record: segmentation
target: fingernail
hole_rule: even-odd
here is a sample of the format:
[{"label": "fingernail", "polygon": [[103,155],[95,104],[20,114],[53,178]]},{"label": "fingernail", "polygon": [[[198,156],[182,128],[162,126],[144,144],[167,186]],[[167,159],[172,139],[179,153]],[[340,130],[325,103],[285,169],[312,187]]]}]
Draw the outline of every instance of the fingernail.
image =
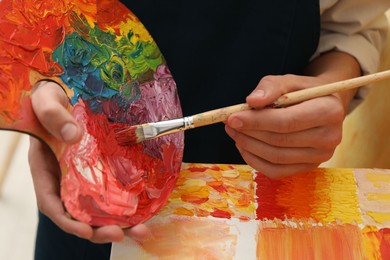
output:
[{"label": "fingernail", "polygon": [[78,130],[76,125],[72,123],[66,123],[61,129],[60,133],[62,138],[65,142],[71,141],[75,138],[76,138]]},{"label": "fingernail", "polygon": [[253,97],[261,97],[261,98],[265,96],[265,91],[261,89],[259,89],[254,91],[251,93],[252,98]]},{"label": "fingernail", "polygon": [[235,118],[231,121],[230,126],[233,128],[241,128],[243,126],[243,122],[240,120],[236,118]]}]

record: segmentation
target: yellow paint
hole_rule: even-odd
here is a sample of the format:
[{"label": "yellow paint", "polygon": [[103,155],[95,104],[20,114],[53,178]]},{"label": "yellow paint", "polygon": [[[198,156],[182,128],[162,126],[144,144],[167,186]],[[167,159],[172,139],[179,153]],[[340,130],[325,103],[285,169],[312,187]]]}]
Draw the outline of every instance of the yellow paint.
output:
[{"label": "yellow paint", "polygon": [[139,23],[138,19],[129,19],[125,22],[127,23],[123,22],[118,26],[120,30],[124,33],[124,35],[131,31],[133,32],[135,37],[132,37],[133,44],[135,44],[140,40],[144,42],[153,42],[152,36],[149,33],[143,25]]},{"label": "yellow paint", "polygon": [[179,215],[190,216],[194,216],[194,213],[190,210],[183,207],[179,207],[175,209],[174,214]]},{"label": "yellow paint", "polygon": [[380,243],[376,234],[377,234],[378,230],[376,227],[368,226],[362,230],[362,236],[363,234],[362,241],[365,254],[365,259],[382,259],[381,257],[381,253],[379,249],[380,245]]},{"label": "yellow paint", "polygon": [[316,208],[313,210],[313,214],[317,219],[321,219],[321,222],[333,222],[337,220],[343,223],[362,223],[360,211],[358,205],[357,188],[352,169],[337,169],[337,171],[327,170],[324,177],[317,180],[315,193],[317,194],[317,201],[314,203]]},{"label": "yellow paint", "polygon": [[390,174],[384,173],[380,173],[372,171],[373,172],[370,172],[366,173],[366,179],[372,183],[376,188],[380,188],[382,187],[384,183],[389,183],[390,181]]},{"label": "yellow paint", "polygon": [[171,214],[184,215],[207,216],[219,211],[226,212],[233,218],[255,219],[255,202],[253,173],[253,169],[247,165],[201,164],[192,163],[190,164],[183,164],[181,173],[176,183],[176,188],[172,193],[169,199],[169,203],[159,213],[160,216],[166,216]]},{"label": "yellow paint", "polygon": [[390,221],[390,213],[379,212],[375,211],[377,212],[370,211],[366,211],[366,215],[370,216],[375,222],[379,224],[383,224],[389,221]]},{"label": "yellow paint", "polygon": [[237,178],[239,175],[240,177],[240,175],[239,171],[235,170],[224,170],[226,171],[222,171],[222,176],[226,178]]},{"label": "yellow paint", "polygon": [[368,200],[379,202],[390,202],[390,193],[378,193],[368,192],[367,195],[366,194]]}]

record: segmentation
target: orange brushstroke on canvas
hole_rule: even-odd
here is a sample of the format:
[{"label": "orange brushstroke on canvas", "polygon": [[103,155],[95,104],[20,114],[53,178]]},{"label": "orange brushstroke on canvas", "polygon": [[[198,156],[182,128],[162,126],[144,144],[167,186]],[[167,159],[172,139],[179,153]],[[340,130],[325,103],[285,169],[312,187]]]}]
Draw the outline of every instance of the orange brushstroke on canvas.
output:
[{"label": "orange brushstroke on canvas", "polygon": [[207,165],[210,167],[200,164],[186,164],[183,168],[180,176],[177,182],[175,191],[171,194],[168,205],[158,215],[163,216],[170,214],[204,217],[211,216],[219,218],[237,218],[245,221],[255,218],[254,189],[253,171],[250,167],[242,165]]},{"label": "orange brushstroke on canvas", "polygon": [[257,259],[288,259],[292,260],[311,259],[364,259],[364,249],[362,245],[362,236],[359,227],[350,224],[344,225],[313,226],[313,223],[300,221],[299,227],[294,227],[275,222],[271,223],[262,223],[258,233]]}]

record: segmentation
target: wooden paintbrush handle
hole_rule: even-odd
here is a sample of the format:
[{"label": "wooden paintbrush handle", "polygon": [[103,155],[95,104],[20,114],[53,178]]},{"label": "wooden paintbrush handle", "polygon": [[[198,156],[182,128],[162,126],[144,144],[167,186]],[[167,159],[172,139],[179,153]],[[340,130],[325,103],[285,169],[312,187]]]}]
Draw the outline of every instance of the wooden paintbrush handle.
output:
[{"label": "wooden paintbrush handle", "polygon": [[386,70],[388,71],[384,71],[368,75],[354,78],[342,81],[332,83],[315,87],[296,91],[285,94],[279,98],[273,103],[275,107],[283,107],[301,102],[307,100],[322,96],[330,95],[331,94],[342,91],[359,87],[370,84],[390,78],[390,70]]},{"label": "wooden paintbrush handle", "polygon": [[[272,103],[271,107],[284,107],[317,97],[329,95],[338,92],[363,86],[390,78],[390,70],[380,72],[368,75],[337,82],[296,91],[285,94]],[[194,115],[193,118],[193,123],[194,127],[204,126],[224,121],[233,113],[252,109],[246,103],[231,106],[213,110]]]},{"label": "wooden paintbrush handle", "polygon": [[242,111],[248,110],[252,109],[245,103],[241,104],[240,104],[222,108],[209,111],[203,113],[197,114],[193,116],[193,121],[194,127],[196,127],[208,125],[216,123],[225,121],[231,114]]}]

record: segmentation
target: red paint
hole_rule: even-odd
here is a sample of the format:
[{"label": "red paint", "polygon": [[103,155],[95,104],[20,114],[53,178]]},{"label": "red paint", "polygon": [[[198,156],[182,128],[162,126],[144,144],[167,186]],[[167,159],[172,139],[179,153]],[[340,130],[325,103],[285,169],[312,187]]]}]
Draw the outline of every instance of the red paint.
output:
[{"label": "red paint", "polygon": [[[162,158],[157,158],[143,152],[142,144],[131,146],[119,146],[115,139],[115,129],[124,125],[110,123],[103,115],[93,114],[87,106],[76,105],[74,109],[74,115],[80,124],[85,126],[86,130],[82,141],[66,150],[62,159],[62,166],[67,168],[67,175],[62,178],[62,195],[66,207],[70,214],[80,220],[97,226],[114,223],[125,226],[131,226],[145,221],[157,212],[165,203],[174,186],[181,165],[181,155],[173,145],[162,146]],[[84,172],[90,170],[92,174],[92,181],[80,176],[80,165],[84,168]],[[167,164],[168,160],[171,164]]]},{"label": "red paint", "polygon": [[244,216],[240,216],[239,219],[244,222],[247,222],[251,220],[251,218]]},{"label": "red paint", "polygon": [[207,185],[211,187],[220,193],[223,193],[228,192],[228,191],[224,185],[222,181],[214,181],[210,182],[207,182]]},{"label": "red paint", "polygon": [[199,205],[208,201],[209,199],[208,197],[204,198],[199,197],[195,195],[189,194],[183,194],[181,197],[182,201],[184,202],[188,202],[194,204]]},{"label": "red paint", "polygon": [[255,178],[255,182],[257,183],[257,187],[256,192],[258,206],[256,210],[257,218],[261,220],[264,219],[271,219],[271,220],[275,218],[284,219],[285,217],[286,208],[278,205],[277,200],[277,192],[281,183],[276,180],[272,180],[266,176],[260,173],[259,172]]},{"label": "red paint", "polygon": [[212,170],[219,171],[221,170],[218,166],[214,165],[210,167],[191,167],[187,169],[188,171],[193,172],[204,172],[208,170]]},{"label": "red paint", "polygon": [[107,29],[116,28],[116,34],[119,35],[120,33],[117,26],[127,18],[130,17],[134,20],[138,20],[134,15],[130,15],[130,11],[121,3],[117,1],[113,6],[112,1],[104,0],[97,0],[97,17],[98,25],[101,29],[105,30]]},{"label": "red paint", "polygon": [[215,208],[211,213],[210,215],[217,218],[222,218],[231,219],[231,213]]},{"label": "red paint", "polygon": [[257,186],[256,192],[258,207],[256,211],[258,219],[272,219],[277,218],[281,219],[290,218],[313,218],[320,222],[322,220],[317,218],[319,213],[315,210],[313,212],[313,206],[319,201],[324,201],[326,197],[316,194],[316,184],[317,178],[323,178],[324,174],[319,168],[316,172],[301,173],[301,174],[274,180],[258,173],[255,179]]},{"label": "red paint", "polygon": [[383,259],[390,259],[390,229],[388,228],[384,228],[378,231],[380,232],[377,232],[381,235],[380,244],[380,250],[382,258]]}]

